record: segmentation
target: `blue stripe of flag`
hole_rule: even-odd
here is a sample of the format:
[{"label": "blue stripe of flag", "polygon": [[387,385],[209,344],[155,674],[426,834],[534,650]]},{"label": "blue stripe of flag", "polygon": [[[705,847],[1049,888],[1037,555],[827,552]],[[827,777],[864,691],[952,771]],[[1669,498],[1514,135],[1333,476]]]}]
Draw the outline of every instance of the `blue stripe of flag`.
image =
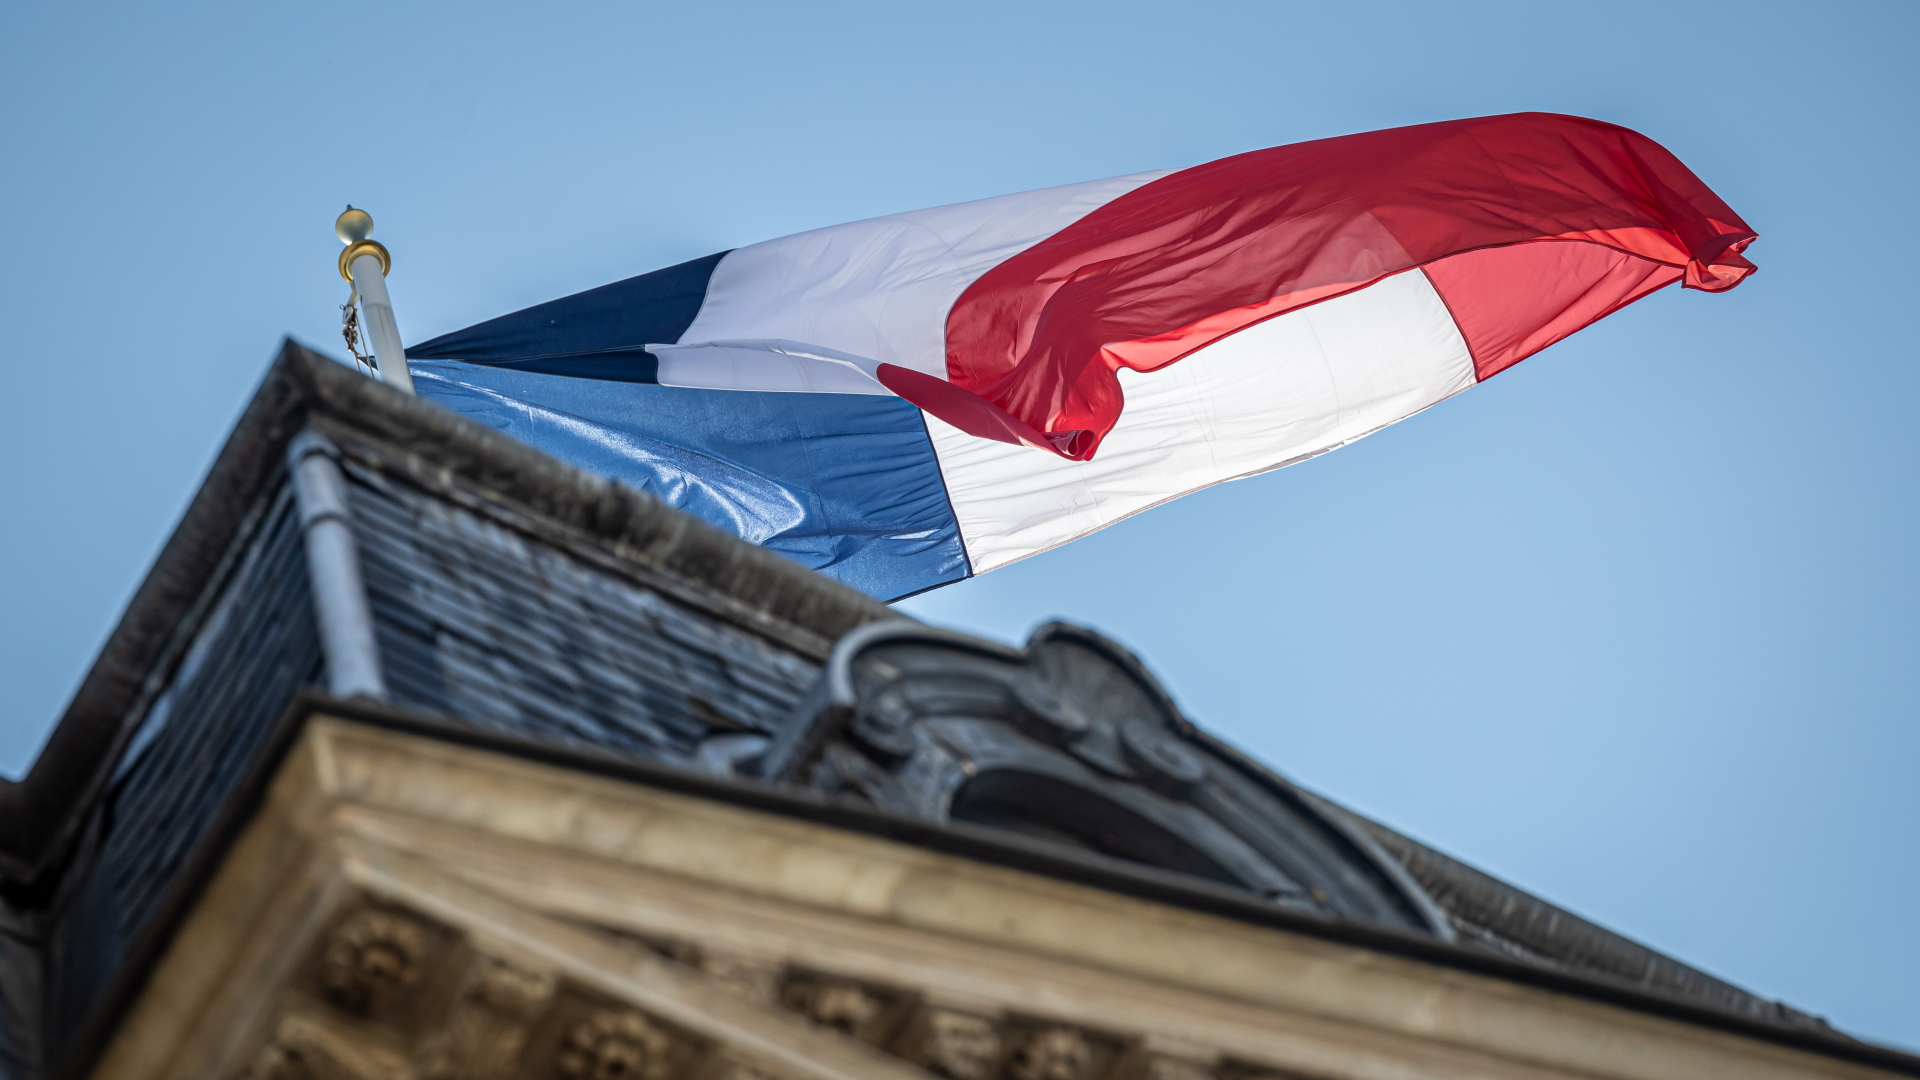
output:
[{"label": "blue stripe of flag", "polygon": [[409,362],[418,394],[578,466],[652,493],[663,501],[880,599],[894,599],[965,578],[971,573],[923,418],[916,406],[894,397],[688,389],[589,377],[569,377],[528,369],[428,359]]}]

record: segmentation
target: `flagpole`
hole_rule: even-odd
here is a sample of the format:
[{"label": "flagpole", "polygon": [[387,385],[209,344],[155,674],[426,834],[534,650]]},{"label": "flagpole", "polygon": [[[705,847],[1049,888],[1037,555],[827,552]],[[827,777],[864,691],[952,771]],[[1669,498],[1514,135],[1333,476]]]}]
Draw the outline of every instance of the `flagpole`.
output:
[{"label": "flagpole", "polygon": [[374,229],[371,215],[350,206],[336,219],[336,236],[347,245],[339,260],[340,273],[353,287],[358,297],[362,321],[371,344],[381,380],[411,395],[414,391],[385,279],[391,265],[391,256],[383,245],[368,238]]}]

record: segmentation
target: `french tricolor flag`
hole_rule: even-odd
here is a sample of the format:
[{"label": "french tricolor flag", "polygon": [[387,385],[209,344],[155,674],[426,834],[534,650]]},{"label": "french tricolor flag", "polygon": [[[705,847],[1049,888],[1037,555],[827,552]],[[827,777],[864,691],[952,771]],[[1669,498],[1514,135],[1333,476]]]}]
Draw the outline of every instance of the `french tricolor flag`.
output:
[{"label": "french tricolor flag", "polygon": [[1317,456],[1440,402],[1651,292],[1675,283],[1708,292],[1730,289],[1755,269],[1741,254],[1756,234],[1669,151],[1631,130],[1574,116],[1519,114],[1414,126],[1260,150],[1184,169],[1136,174],[853,222],[743,247],[535,306],[408,349],[418,392],[577,464],[625,482],[882,599],[903,597],[1048,550],[1180,495]]}]

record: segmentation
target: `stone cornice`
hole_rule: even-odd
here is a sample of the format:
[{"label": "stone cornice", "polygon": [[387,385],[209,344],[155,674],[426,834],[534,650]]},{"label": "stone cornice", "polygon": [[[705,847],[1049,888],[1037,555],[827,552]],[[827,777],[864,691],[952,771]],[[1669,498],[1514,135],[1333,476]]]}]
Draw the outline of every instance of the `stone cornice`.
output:
[{"label": "stone cornice", "polygon": [[[517,1002],[551,982],[575,1013],[527,1031],[517,1053],[559,1055],[573,1031],[625,1033],[677,1063],[660,1080],[740,1067],[767,1076],[884,1076],[938,1052],[993,1059],[987,1075],[1017,1080],[1016,1056],[1045,1030],[1055,1051],[1101,1062],[1079,1080],[1131,1080],[1150,1058],[1159,1077],[1404,1076],[1687,1078],[1920,1075],[1920,1060],[1865,1044],[1819,1045],[1655,998],[1516,971],[1431,940],[1240,909],[1196,883],[1181,901],[1176,877],[1093,857],[1079,860],[987,830],[909,821],[783,792],[548,748],[535,760],[470,732],[442,731],[431,721],[315,703],[305,725],[248,822],[189,908],[96,1075],[115,1078],[256,1075],[423,1077],[460,1026],[458,1003],[486,993],[487,972],[506,964],[502,994]],[[366,1029],[357,991],[324,974],[329,953],[371,948],[386,933],[381,971],[434,941],[455,942],[434,985],[481,987],[441,993],[435,1019]],[[336,1072],[272,1073],[301,1054]],[[713,994],[744,988],[752,1008],[717,1007]],[[385,915],[425,927],[385,933]],[[354,1044],[386,1050],[348,1062]],[[825,1025],[836,1039],[801,1038]]]}]

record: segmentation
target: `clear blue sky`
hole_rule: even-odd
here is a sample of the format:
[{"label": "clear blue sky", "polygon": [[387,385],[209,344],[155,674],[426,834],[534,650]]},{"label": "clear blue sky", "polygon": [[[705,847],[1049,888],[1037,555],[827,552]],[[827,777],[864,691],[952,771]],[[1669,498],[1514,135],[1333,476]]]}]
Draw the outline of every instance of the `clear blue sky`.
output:
[{"label": "clear blue sky", "polygon": [[5,423],[0,425],[0,771],[23,771],[194,488],[284,333],[338,353],[334,217],[347,201],[371,209],[397,262],[390,284],[408,341],[677,261],[814,226],[1081,179],[1182,165],[1280,143],[1429,120],[1533,109],[1589,115],[1637,128],[1671,147],[1757,228],[1759,274],[1728,296],[1667,291],[1454,400],[1335,455],[1188,498],[1059,551],[905,604],[926,618],[1009,639],[1053,615],[1089,622],[1139,649],[1197,719],[1310,786],[1652,945],[1865,1036],[1920,1047],[1920,809],[1916,592],[1915,265],[1906,217],[1916,196],[1920,6],[1910,3],[1285,3],[651,4],[117,4],[0,0],[0,197],[7,225],[0,294]]}]

